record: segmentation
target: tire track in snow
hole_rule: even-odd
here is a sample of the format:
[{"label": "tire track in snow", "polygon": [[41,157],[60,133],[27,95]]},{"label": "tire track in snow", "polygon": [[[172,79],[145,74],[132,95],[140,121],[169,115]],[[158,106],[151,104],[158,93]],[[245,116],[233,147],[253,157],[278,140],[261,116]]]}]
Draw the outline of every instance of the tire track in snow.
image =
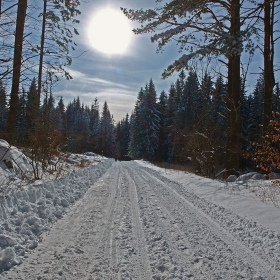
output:
[{"label": "tire track in snow", "polygon": [[150,264],[153,274],[151,279],[192,279],[192,275],[190,271],[191,266],[189,254],[191,254],[192,250],[188,244],[179,228],[174,225],[174,221],[167,212],[163,211],[164,209],[163,205],[159,206],[157,202],[157,197],[149,185],[147,185],[139,173],[139,166],[136,168],[126,164],[126,167],[133,178],[136,186],[139,197],[139,206],[141,219],[144,226],[145,227],[144,232],[147,244],[151,264]]},{"label": "tire track in snow", "polygon": [[147,250],[142,223],[140,216],[138,201],[138,196],[136,187],[135,182],[129,174],[127,170],[125,170],[125,180],[128,187],[129,198],[131,209],[130,208],[131,213],[132,233],[135,239],[136,255],[141,259],[135,260],[137,261],[133,264],[138,267],[139,274],[135,279],[151,279],[151,270]]},{"label": "tire track in snow", "polygon": [[272,280],[279,279],[277,273],[273,274],[270,263],[263,255],[253,251],[230,231],[223,220],[234,223],[231,213],[220,213],[215,216],[214,206],[185,190],[183,186],[165,178],[155,171],[145,168],[134,162],[117,162],[89,189],[85,196],[72,207],[64,217],[55,224],[50,232],[39,246],[22,265],[14,268],[2,279],[9,280],[34,280],[61,279],[65,280],[132,279],[142,280],[155,279],[191,279],[195,280],[238,279],[267,279]]},{"label": "tire track in snow", "polygon": [[102,228],[100,232],[100,237],[99,242],[91,256],[93,263],[91,266],[92,277],[96,278],[101,277],[101,279],[121,279],[119,268],[120,258],[119,245],[117,241],[118,240],[117,236],[122,214],[123,216],[123,202],[124,200],[122,188],[123,183],[122,180],[122,170],[121,166],[115,163],[110,171],[110,168],[107,173],[108,175],[108,180],[109,181],[105,182],[111,191],[110,197],[105,211],[106,213],[103,218],[103,228],[101,224],[100,228]]},{"label": "tire track in snow", "polygon": [[[278,274],[269,262],[259,257],[259,255],[254,252],[249,248],[240,242],[240,241],[217,222],[214,220],[206,213],[196,206],[185,197],[178,193],[167,180],[159,175],[155,176],[155,172],[151,170],[147,169],[143,170],[142,178],[149,183],[151,180],[159,182],[156,184],[150,184],[156,192],[159,197],[161,196],[167,206],[171,209],[171,197],[176,199],[174,203],[177,203],[181,206],[179,211],[177,211],[176,215],[181,217],[181,221],[185,220],[185,216],[180,214],[185,210],[191,209],[191,211],[195,217],[211,231],[213,235],[217,237],[230,247],[230,250],[248,267],[247,276],[245,277],[249,277],[248,273],[252,273],[253,277],[257,277],[257,275],[265,275],[266,279],[278,279]],[[150,180],[145,178],[145,177],[149,176]],[[244,275],[244,272],[241,274]]]}]

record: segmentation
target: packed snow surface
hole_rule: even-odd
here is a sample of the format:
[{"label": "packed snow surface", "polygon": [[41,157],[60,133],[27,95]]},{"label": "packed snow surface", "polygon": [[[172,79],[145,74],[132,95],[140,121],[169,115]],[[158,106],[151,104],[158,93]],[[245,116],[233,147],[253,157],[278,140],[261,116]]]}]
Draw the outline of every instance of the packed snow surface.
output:
[{"label": "packed snow surface", "polygon": [[77,280],[102,279],[273,279],[280,279],[280,251],[279,210],[272,205],[263,203],[239,185],[238,190],[221,182],[204,178],[188,173],[161,169],[144,162],[115,162],[111,159],[103,160],[99,163],[71,173],[63,179],[38,185],[19,191],[8,197],[2,202],[0,243],[1,249],[1,268],[7,270],[0,275],[0,279],[73,279]]}]

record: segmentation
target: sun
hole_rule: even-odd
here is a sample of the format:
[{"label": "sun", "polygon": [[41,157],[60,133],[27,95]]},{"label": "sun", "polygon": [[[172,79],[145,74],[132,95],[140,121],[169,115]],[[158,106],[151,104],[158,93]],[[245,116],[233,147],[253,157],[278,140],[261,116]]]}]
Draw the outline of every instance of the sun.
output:
[{"label": "sun", "polygon": [[132,34],[132,29],[129,21],[121,11],[115,10],[111,8],[106,8],[101,10],[94,14],[88,28],[88,36],[90,44],[97,50],[104,53],[109,54],[124,54],[131,40]]}]

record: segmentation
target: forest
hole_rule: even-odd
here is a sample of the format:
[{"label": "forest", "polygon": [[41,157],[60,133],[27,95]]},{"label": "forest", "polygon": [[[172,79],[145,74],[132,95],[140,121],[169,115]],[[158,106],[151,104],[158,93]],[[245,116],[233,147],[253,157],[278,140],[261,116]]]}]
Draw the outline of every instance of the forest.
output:
[{"label": "forest", "polygon": [[[73,78],[66,70],[72,61],[71,52],[76,46],[72,35],[78,35],[77,29],[80,0],[43,1],[34,31],[27,15],[27,8],[38,12],[38,7],[32,5],[26,0],[0,2],[1,53],[0,58],[0,137],[12,144],[29,151],[36,159],[48,162],[53,155],[63,151],[81,153],[89,150],[110,157],[117,153],[122,156],[128,156],[133,159],[145,159],[156,162],[165,162],[183,165],[191,165],[195,172],[213,178],[222,173],[226,175],[256,170],[266,174],[280,170],[279,153],[279,105],[279,84],[275,79],[276,67],[274,59],[274,48],[280,34],[275,29],[279,4],[275,1],[186,1],[174,0],[147,10],[136,10],[121,8],[123,12],[130,20],[139,22],[141,26],[133,30],[136,35],[152,33],[151,41],[157,43],[158,51],[162,51],[171,41],[175,41],[181,56],[163,71],[162,78],[178,76],[165,91],[157,92],[152,78],[140,88],[133,112],[116,124],[106,101],[100,111],[98,99],[94,99],[91,106],[84,105],[78,96],[65,106],[62,96],[57,105],[53,96],[54,85],[60,74],[67,79]],[[253,90],[249,92],[246,86],[248,70],[240,57],[245,53],[252,62],[256,50],[263,56],[263,66]],[[219,72],[206,67],[213,59],[226,67],[226,72]],[[205,70],[202,77],[198,75],[197,62],[201,62]]]},{"label": "forest", "polygon": [[[84,105],[78,97],[65,106],[62,96],[56,105],[52,94],[44,99],[39,114],[38,132],[34,134],[36,123],[34,105],[37,94],[37,84],[34,77],[28,90],[24,90],[19,96],[15,131],[17,147],[35,147],[43,153],[43,150],[56,152],[58,147],[63,151],[78,153],[90,151],[112,158],[116,152],[121,158],[125,156],[135,159],[144,159],[154,162],[164,162],[182,165],[191,165],[195,172],[214,178],[223,168],[226,159],[225,155],[227,131],[226,111],[227,87],[221,74],[213,81],[210,75],[206,74],[200,84],[196,72],[189,72],[187,76],[183,69],[175,82],[171,84],[169,89],[158,94],[152,79],[144,86],[139,91],[134,110],[129,117],[128,113],[121,121],[115,122],[106,101],[101,108],[96,97],[91,106]],[[240,171],[258,170],[266,173],[270,171],[272,163],[275,172],[279,165],[279,136],[280,118],[277,112],[280,112],[280,90],[278,82],[273,93],[272,104],[273,116],[264,141],[262,134],[262,125],[263,121],[262,110],[264,99],[264,81],[261,75],[255,84],[253,92],[245,94],[242,99],[241,114],[241,133],[240,158]],[[0,81],[0,137],[5,138],[8,115],[6,92]]]}]

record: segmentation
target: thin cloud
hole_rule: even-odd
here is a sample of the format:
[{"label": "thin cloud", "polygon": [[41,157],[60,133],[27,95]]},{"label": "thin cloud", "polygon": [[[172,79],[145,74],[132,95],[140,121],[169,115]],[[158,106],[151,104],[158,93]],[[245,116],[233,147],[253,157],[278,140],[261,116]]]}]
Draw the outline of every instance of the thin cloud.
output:
[{"label": "thin cloud", "polygon": [[68,71],[73,78],[73,81],[70,81],[71,84],[71,82],[80,83],[86,83],[100,85],[102,86],[103,85],[107,87],[107,86],[111,86],[121,88],[125,88],[125,89],[129,88],[129,87],[123,84],[117,83],[99,78],[90,76],[89,74],[85,74],[79,71],[68,68],[64,69],[67,71]]}]

